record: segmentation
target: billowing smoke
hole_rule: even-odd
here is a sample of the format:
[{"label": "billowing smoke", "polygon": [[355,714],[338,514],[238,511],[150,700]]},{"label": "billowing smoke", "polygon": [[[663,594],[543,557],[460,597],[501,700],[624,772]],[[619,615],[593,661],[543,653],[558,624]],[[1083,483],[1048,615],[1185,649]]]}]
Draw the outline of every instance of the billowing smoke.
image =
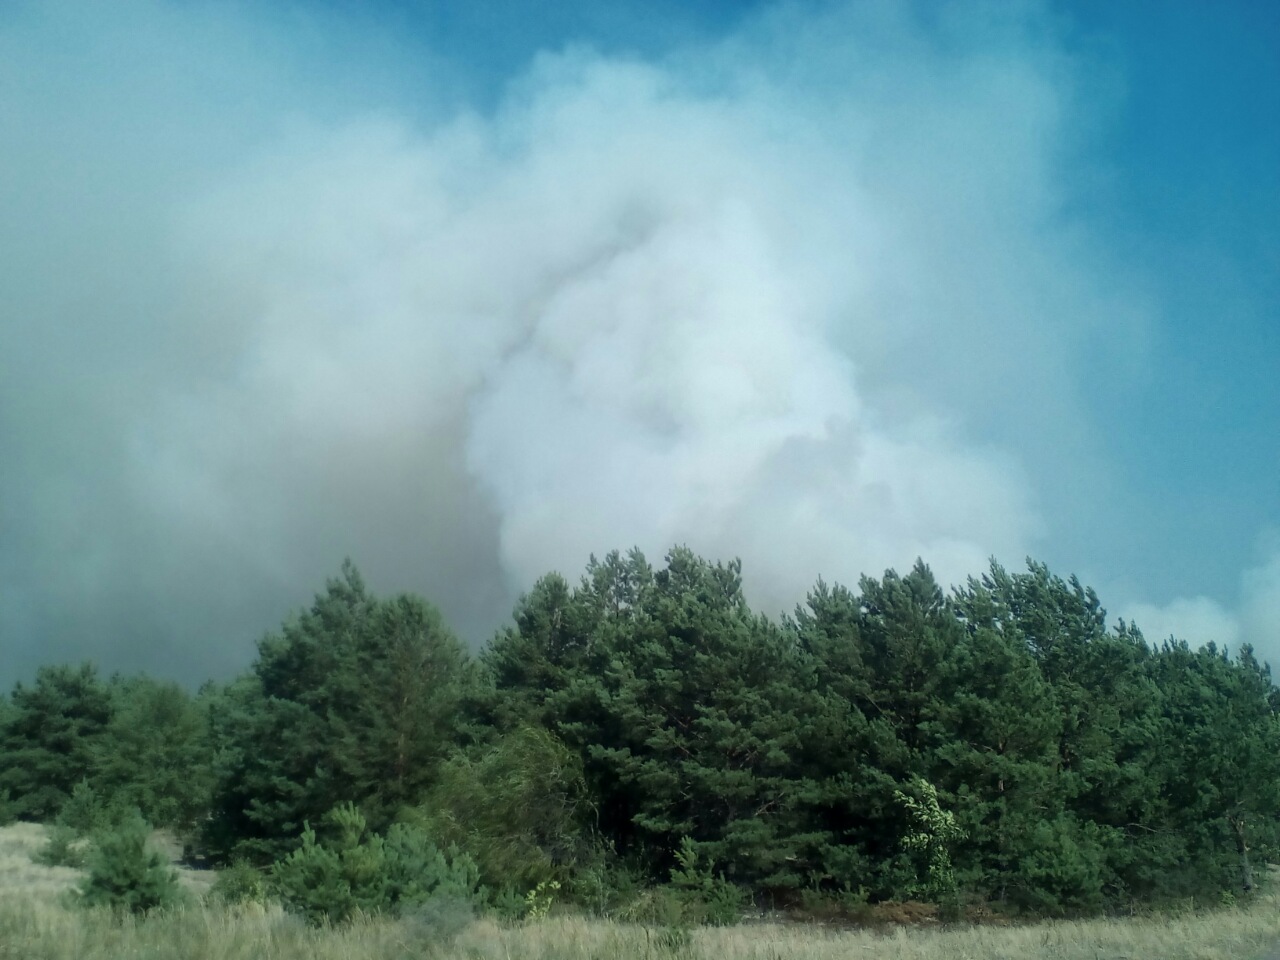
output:
[{"label": "billowing smoke", "polygon": [[1206,596],[1179,597],[1166,604],[1132,603],[1120,610],[1122,616],[1139,624],[1148,640],[1159,643],[1173,637],[1197,645],[1213,642],[1235,654],[1243,643],[1253,646],[1259,659],[1280,668],[1280,546],[1275,543],[1276,537],[1263,535],[1260,539],[1260,559],[1242,573],[1235,604],[1231,607]]},{"label": "billowing smoke", "polygon": [[575,577],[590,553],[638,545],[655,558],[677,541],[713,557],[742,556],[752,601],[771,613],[792,606],[819,575],[842,582],[923,556],[945,580],[1037,552],[1102,481],[1075,388],[1079,359],[1101,329],[1122,355],[1140,350],[1145,312],[1068,214],[1068,169],[1082,150],[1078,67],[1059,50],[1048,15],[960,6],[924,22],[899,3],[761,14],[732,36],[650,62],[572,49],[545,52],[484,111],[446,95],[455,86],[389,45],[320,81],[342,26],[311,20],[302,35],[246,16],[140,3],[97,13],[23,9],[0,24],[1,274],[8,304],[0,325],[0,629],[9,681],[39,663],[88,655],[107,665],[197,678],[242,667],[255,638],[305,601],[349,554],[378,590],[416,589],[435,601],[468,639],[482,640],[538,575],[555,568]]}]

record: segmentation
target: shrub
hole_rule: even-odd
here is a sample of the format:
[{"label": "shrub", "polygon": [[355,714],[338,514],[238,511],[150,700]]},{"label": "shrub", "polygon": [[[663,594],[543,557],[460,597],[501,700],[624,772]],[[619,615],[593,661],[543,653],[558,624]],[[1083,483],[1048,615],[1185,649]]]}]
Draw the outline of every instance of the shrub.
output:
[{"label": "shrub", "polygon": [[612,857],[602,855],[575,871],[570,878],[569,896],[593,914],[599,916],[613,916],[625,912],[639,898],[646,888],[643,873]]},{"label": "shrub", "polygon": [[895,797],[904,808],[912,823],[912,829],[901,838],[902,848],[918,863],[918,872],[924,876],[909,887],[911,893],[941,904],[955,905],[958,901],[958,886],[951,856],[952,847],[967,836],[966,831],[960,827],[954,814],[941,808],[938,799],[936,787],[924,778],[916,777],[911,781],[912,795],[895,790]]},{"label": "shrub", "polygon": [[162,854],[148,846],[150,827],[138,817],[98,835],[87,859],[88,873],[80,888],[80,901],[87,906],[107,906],[118,912],[138,914],[177,903],[182,898],[177,876]]},{"label": "shrub", "polygon": [[266,894],[266,880],[262,872],[251,864],[243,860],[236,860],[228,867],[220,871],[210,891],[210,895],[215,899],[225,904],[238,904],[264,901]]},{"label": "shrub", "polygon": [[105,804],[87,779],[82,779],[73,788],[70,796],[60,809],[56,823],[72,832],[75,836],[84,837],[119,823],[125,818],[115,811],[109,812]]},{"label": "shrub", "polygon": [[367,834],[366,820],[352,804],[337,807],[329,816],[338,833],[331,845],[321,845],[309,825],[304,831],[300,848],[272,866],[272,887],[287,908],[315,924],[347,921],[357,914],[387,913],[402,915],[439,897],[473,904],[480,895],[478,868],[470,858],[454,850],[447,855],[434,845],[422,830],[403,824],[393,825],[385,837]]},{"label": "shrub", "polygon": [[555,900],[556,895],[561,888],[561,883],[554,881],[541,881],[537,886],[526,894],[525,901],[525,918],[530,921],[537,921],[543,919],[548,915]]},{"label": "shrub", "polygon": [[1010,898],[1013,903],[1038,914],[1051,916],[1086,913],[1100,909],[1104,902],[1105,867],[1101,828],[1091,823],[1081,824],[1067,817],[1060,817],[1056,820],[1037,824],[1031,835],[1032,841],[1018,866],[1017,883],[1010,886]]},{"label": "shrub", "polygon": [[139,817],[138,812],[114,803],[104,803],[87,779],[81,779],[72,790],[70,797],[63,805],[49,833],[46,844],[33,858],[35,862],[45,865],[81,868],[86,865],[94,836],[110,832],[132,822]]},{"label": "shrub", "polygon": [[687,916],[691,911],[685,908],[692,901],[672,886],[666,885],[645,889],[617,913],[620,920],[630,923],[638,923],[668,928],[680,928],[690,921]]},{"label": "shrub", "polygon": [[517,889],[510,885],[505,885],[490,893],[486,906],[488,913],[503,923],[516,923],[522,920],[526,914],[526,902]]},{"label": "shrub", "polygon": [[35,853],[32,858],[35,863],[47,866],[59,866],[80,868],[85,865],[88,845],[76,831],[63,824],[57,823],[51,828],[45,846]]},{"label": "shrub", "polygon": [[675,854],[678,866],[671,870],[671,884],[683,906],[686,918],[691,921],[716,925],[731,925],[741,920],[743,904],[742,891],[736,885],[713,873],[714,863],[709,860],[703,865],[695,842],[686,836]]},{"label": "shrub", "polygon": [[484,882],[495,888],[509,885],[519,890],[528,890],[552,881],[567,882],[575,869],[582,869],[599,859],[602,851],[590,839],[591,806],[580,757],[549,732],[539,728],[519,727],[472,756],[458,754],[441,766],[436,783],[424,803],[410,816],[443,846],[456,845],[479,864]]}]

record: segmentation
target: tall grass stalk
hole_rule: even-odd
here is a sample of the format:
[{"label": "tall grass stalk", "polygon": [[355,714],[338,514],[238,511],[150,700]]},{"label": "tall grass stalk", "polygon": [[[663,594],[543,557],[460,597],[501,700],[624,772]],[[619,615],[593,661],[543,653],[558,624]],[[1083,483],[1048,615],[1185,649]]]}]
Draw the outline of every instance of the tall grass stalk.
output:
[{"label": "tall grass stalk", "polygon": [[1166,960],[1236,960],[1259,957],[1280,940],[1280,914],[1274,901],[1205,914],[1157,918],[1048,923],[1021,927],[982,927],[943,929],[900,928],[888,933],[826,930],[809,926],[760,925],[694,930],[689,938],[664,938],[644,927],[570,917],[508,927],[486,920],[474,922],[449,944],[435,941],[430,931],[410,922],[363,918],[340,928],[311,928],[275,908],[202,906],[139,918],[119,918],[106,911],[84,911],[39,898],[9,897],[0,905],[0,958],[31,960],[157,960],[179,956],[191,960],[351,960],[430,957],[482,960],[588,958],[727,958],[733,960],[847,960],[851,958],[894,958],[898,960],[1119,960],[1123,958],[1160,958]]}]

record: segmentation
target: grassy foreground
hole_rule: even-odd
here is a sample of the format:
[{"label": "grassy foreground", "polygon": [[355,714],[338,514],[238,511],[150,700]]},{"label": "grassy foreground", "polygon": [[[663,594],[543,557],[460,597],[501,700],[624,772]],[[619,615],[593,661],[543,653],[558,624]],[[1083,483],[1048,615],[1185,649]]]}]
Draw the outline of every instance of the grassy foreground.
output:
[{"label": "grassy foreground", "polygon": [[[727,958],[733,960],[843,960],[850,958],[920,960],[1248,960],[1263,957],[1280,942],[1280,904],[1274,895],[1262,897],[1246,907],[1172,917],[1044,923],[1020,927],[900,928],[888,933],[836,930],[814,926],[754,924],[725,929],[701,929],[684,936],[637,926],[571,917],[553,917],[536,923],[506,927],[485,919],[471,922],[444,943],[435,927],[421,919],[392,922],[372,920],[335,930],[314,930],[275,908],[198,906],[141,920],[119,921],[107,914],[68,907],[64,895],[77,879],[77,871],[33,865],[29,856],[43,840],[42,828],[21,824],[0,830],[0,959],[9,960],[114,960],[118,958],[206,960],[352,960],[432,957],[474,960],[534,960],[640,958]],[[186,877],[194,890],[203,878]]]}]

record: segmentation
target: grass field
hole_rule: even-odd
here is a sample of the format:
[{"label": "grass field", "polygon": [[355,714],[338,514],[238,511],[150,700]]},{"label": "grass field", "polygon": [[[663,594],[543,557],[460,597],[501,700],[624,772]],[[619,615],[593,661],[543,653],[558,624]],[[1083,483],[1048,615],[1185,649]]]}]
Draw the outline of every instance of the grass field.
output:
[{"label": "grass field", "polygon": [[[142,920],[120,922],[108,914],[77,909],[66,900],[79,872],[33,865],[29,856],[43,843],[43,827],[22,824],[0,829],[0,959],[5,960],[162,960],[364,960],[427,957],[473,960],[613,960],[617,958],[723,958],[737,960],[880,960],[1256,960],[1280,943],[1280,901],[1270,894],[1244,907],[1184,916],[1046,923],[1017,927],[913,927],[884,932],[836,930],[817,926],[754,924],[725,929],[702,929],[683,934],[579,917],[552,917],[534,924],[503,926],[489,920],[473,920],[446,938],[430,917],[398,921],[369,920],[339,930],[314,930],[272,906],[231,909],[205,904]],[[207,888],[207,876],[185,871],[183,881],[196,895]]]}]

